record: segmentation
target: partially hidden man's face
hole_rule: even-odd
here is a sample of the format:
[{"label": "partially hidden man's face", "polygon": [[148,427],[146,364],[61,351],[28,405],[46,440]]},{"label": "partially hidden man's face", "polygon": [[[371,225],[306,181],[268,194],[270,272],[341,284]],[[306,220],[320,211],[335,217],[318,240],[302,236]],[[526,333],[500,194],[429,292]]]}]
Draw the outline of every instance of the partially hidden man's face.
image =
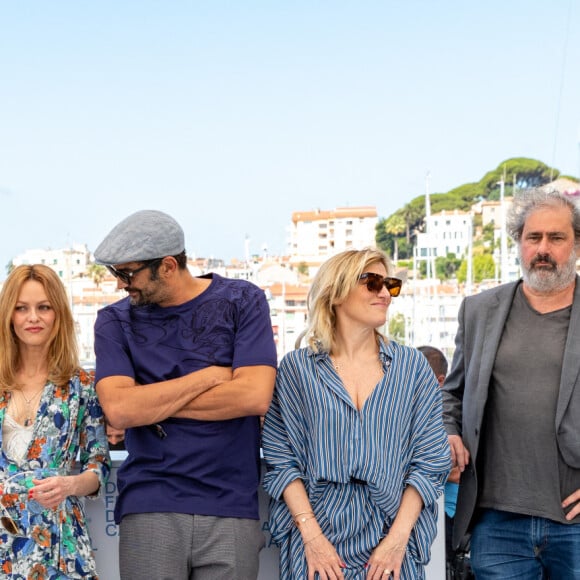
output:
[{"label": "partially hidden man's face", "polygon": [[573,282],[576,274],[576,261],[577,257],[571,210],[567,207],[556,206],[539,209],[530,214],[523,229],[519,247],[520,260],[525,283],[538,292],[551,292],[560,290],[565,288]]},{"label": "partially hidden man's face", "polygon": [[162,301],[162,285],[159,280],[158,276],[154,275],[149,268],[142,268],[143,263],[135,262],[130,263],[115,265],[116,270],[129,275],[129,283],[118,277],[117,278],[117,287],[124,290],[128,293],[131,304],[138,306],[149,304],[155,304]]}]

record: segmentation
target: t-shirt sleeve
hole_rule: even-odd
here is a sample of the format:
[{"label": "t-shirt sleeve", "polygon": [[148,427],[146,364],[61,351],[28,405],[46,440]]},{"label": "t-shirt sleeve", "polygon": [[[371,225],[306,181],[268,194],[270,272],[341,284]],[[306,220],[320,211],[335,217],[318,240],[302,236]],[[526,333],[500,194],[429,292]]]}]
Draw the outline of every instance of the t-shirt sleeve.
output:
[{"label": "t-shirt sleeve", "polygon": [[277,356],[268,303],[264,292],[259,288],[251,285],[249,290],[240,301],[239,306],[238,321],[235,336],[234,356],[232,365],[234,369],[239,367],[263,365],[277,367]]},{"label": "t-shirt sleeve", "polygon": [[111,376],[127,376],[136,378],[128,348],[122,321],[112,309],[104,309],[98,312],[94,330],[95,334],[94,344],[96,359],[95,383],[104,378]]}]

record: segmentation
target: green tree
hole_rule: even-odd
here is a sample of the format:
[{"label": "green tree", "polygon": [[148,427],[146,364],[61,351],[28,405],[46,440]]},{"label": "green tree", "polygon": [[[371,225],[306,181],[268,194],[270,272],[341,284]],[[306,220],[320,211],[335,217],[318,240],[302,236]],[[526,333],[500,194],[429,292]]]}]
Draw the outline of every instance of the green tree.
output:
[{"label": "green tree", "polygon": [[88,276],[90,277],[97,288],[100,288],[100,285],[106,275],[107,271],[106,267],[99,264],[93,263],[88,266],[87,271]]},{"label": "green tree", "polygon": [[485,198],[485,188],[479,183],[467,183],[451,190],[446,194],[456,205],[453,207],[466,212],[475,202]]},{"label": "green tree", "polygon": [[375,230],[375,242],[378,247],[390,255],[393,255],[393,248],[394,248],[392,236],[391,234],[387,233],[385,226],[386,218],[380,218],[377,223]]},{"label": "green tree", "polygon": [[[474,204],[483,200],[498,200],[500,196],[500,180],[504,180],[504,193],[507,198],[513,195],[513,188],[519,189],[543,185],[560,176],[560,172],[535,159],[519,157],[508,159],[499,164],[497,168],[486,173],[479,181],[463,184],[445,193],[434,193],[430,195],[430,200],[432,213],[438,213],[444,210],[454,210],[469,211]],[[425,215],[425,194],[416,197],[385,219],[381,219],[377,227],[376,237],[377,245],[393,255],[397,253],[399,258],[408,259],[413,258],[412,237],[417,231],[423,231]],[[405,236],[401,237],[390,232],[398,231],[391,227],[391,223],[399,224],[401,219],[405,224]],[[475,215],[474,224],[476,228],[481,225],[481,216]],[[473,245],[477,245],[476,239]],[[572,177],[575,182],[577,178]]]},{"label": "green tree", "polygon": [[424,201],[424,197],[422,198],[417,198],[403,207],[401,211],[401,216],[405,225],[405,238],[407,243],[411,243],[411,236],[414,231],[422,228],[425,212]]},{"label": "green tree", "polygon": [[[483,253],[473,256],[472,265],[473,282],[478,283],[486,279],[492,279],[495,277],[496,267],[495,261],[492,255],[488,253]],[[461,283],[466,282],[467,276],[467,260],[463,260],[457,271],[457,280]]]},{"label": "green tree", "polygon": [[390,337],[397,342],[401,344],[405,344],[406,325],[404,315],[401,313],[396,313],[389,318],[388,327],[388,332]]},{"label": "green tree", "polygon": [[[411,241],[407,242],[406,235],[396,236],[392,233],[388,232],[386,228],[387,219],[381,218],[376,225],[375,234],[375,244],[393,258],[393,261],[397,262],[401,259],[407,259],[412,258],[413,247]],[[399,212],[391,215],[389,219],[395,220],[395,216],[402,216]],[[406,230],[406,225],[403,230],[403,235]],[[397,217],[396,220],[400,219]]]},{"label": "green tree", "polygon": [[300,275],[305,276],[309,273],[309,269],[307,264],[303,261],[299,263],[297,267],[297,270]]},{"label": "green tree", "polygon": [[488,247],[492,248],[494,245],[494,238],[495,226],[492,222],[483,227],[482,232],[483,241]]},{"label": "green tree", "polygon": [[[559,170],[552,168],[540,161],[528,158],[519,157],[508,159],[502,162],[494,169],[488,172],[477,182],[463,184],[445,193],[434,193],[430,195],[432,213],[437,213],[443,210],[457,209],[466,211],[476,202],[482,200],[498,200],[500,188],[498,182],[503,178],[505,185],[505,195],[509,197],[512,193],[514,180],[517,189],[540,186],[550,182],[560,176]],[[406,235],[408,242],[414,229],[420,229],[425,216],[425,195],[420,195],[413,199],[395,213],[400,214],[406,223]]]},{"label": "green tree", "polygon": [[413,256],[414,247],[412,243],[407,241],[405,237],[399,238],[398,245],[399,259],[403,259],[412,260]]},{"label": "green tree", "polygon": [[458,269],[456,274],[457,278],[457,281],[462,284],[466,282],[467,278],[467,260],[462,260],[462,261]]},{"label": "green tree", "polygon": [[[435,278],[442,281],[447,280],[454,277],[461,264],[461,260],[456,258],[454,254],[451,253],[444,257],[440,256],[436,258],[434,262],[435,268]],[[427,277],[427,260],[421,260],[418,264],[419,273],[422,278]]]},{"label": "green tree", "polygon": [[399,237],[406,232],[406,224],[403,218],[400,214],[394,213],[385,221],[384,225],[385,231],[393,237],[393,244],[394,244],[392,257],[395,263],[397,262],[399,257],[398,246],[398,237]]},{"label": "green tree", "polygon": [[499,199],[500,189],[499,183],[503,178],[505,187],[504,191],[506,196],[513,196],[513,184],[515,180],[516,189],[522,189],[542,186],[559,177],[560,173],[557,169],[552,168],[540,161],[533,159],[520,157],[508,159],[499,164],[497,168],[485,174],[480,181],[486,192],[486,199]]},{"label": "green tree", "polygon": [[474,256],[473,261],[473,270],[475,282],[480,282],[485,279],[493,279],[495,276],[496,266],[495,261],[492,255],[487,253],[478,256]]},{"label": "green tree", "polygon": [[455,277],[457,271],[460,266],[461,262],[453,252],[444,257],[437,257],[435,260],[435,267],[436,277],[440,280],[448,280]]}]

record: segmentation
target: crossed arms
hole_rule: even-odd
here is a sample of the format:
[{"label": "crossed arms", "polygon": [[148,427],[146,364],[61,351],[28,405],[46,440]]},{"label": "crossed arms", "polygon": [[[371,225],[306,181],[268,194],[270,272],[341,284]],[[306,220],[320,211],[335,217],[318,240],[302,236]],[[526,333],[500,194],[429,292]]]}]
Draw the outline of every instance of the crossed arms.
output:
[{"label": "crossed arms", "polygon": [[119,429],[154,424],[170,417],[177,417],[211,421],[232,419],[246,416],[265,415],[272,397],[276,372],[274,367],[263,365],[238,367],[232,372],[230,367],[211,366],[188,374],[178,378],[146,385],[138,385],[132,377],[117,375],[101,379],[96,386],[99,400],[109,423]]}]

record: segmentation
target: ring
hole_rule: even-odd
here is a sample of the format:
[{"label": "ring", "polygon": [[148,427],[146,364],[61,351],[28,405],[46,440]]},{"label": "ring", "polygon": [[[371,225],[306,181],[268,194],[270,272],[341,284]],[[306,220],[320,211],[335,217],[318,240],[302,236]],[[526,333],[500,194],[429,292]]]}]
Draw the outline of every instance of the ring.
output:
[{"label": "ring", "polygon": [[391,573],[391,571],[387,569],[385,569],[383,573],[383,575],[389,576]]}]

